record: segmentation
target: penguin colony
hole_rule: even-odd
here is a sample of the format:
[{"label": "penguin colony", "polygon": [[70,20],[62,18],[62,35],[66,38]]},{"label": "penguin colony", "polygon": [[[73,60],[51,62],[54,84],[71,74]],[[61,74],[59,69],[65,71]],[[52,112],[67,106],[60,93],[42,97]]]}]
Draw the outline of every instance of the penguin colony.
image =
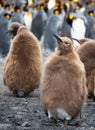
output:
[{"label": "penguin colony", "polygon": [[[53,51],[55,51],[55,49],[57,45],[56,41],[52,35],[51,34],[53,33],[63,37],[66,36],[71,37],[78,38],[78,39],[86,37],[88,38],[95,39],[95,35],[94,18],[95,18],[94,11],[95,2],[92,0],[93,1],[86,0],[73,3],[75,1],[71,0],[66,1],[58,0],[22,0],[24,1],[16,0],[1,0],[0,3],[0,25],[3,29],[6,25],[6,30],[7,30],[11,23],[14,22],[18,22],[26,26],[37,38],[40,41],[43,51],[50,53]],[[9,50],[10,44],[10,37],[8,34],[4,35],[1,34],[3,34],[5,30],[0,29],[0,37],[1,41],[0,48],[0,55],[2,56],[6,56]],[[78,46],[75,42],[75,47]],[[81,25],[81,29],[79,28]],[[5,41],[2,39],[6,39]],[[8,43],[7,41],[8,38]],[[6,53],[5,51],[6,49]]]},{"label": "penguin colony", "polygon": [[[9,41],[12,40],[9,44],[8,42],[7,52],[2,53],[5,48],[0,47],[0,55],[7,55],[6,60],[4,67],[4,71],[3,75],[4,83],[9,89],[11,91],[18,96],[23,97],[27,95],[32,92],[40,86],[41,76],[41,64],[42,62],[41,57],[40,44],[39,39],[43,44],[43,48],[47,51],[51,52],[55,51],[56,46],[58,50],[52,54],[48,60],[45,65],[44,74],[40,92],[41,98],[41,103],[44,111],[48,116],[49,119],[55,119],[66,120],[68,121],[77,117],[84,107],[86,103],[88,93],[91,97],[95,97],[94,78],[95,72],[94,65],[95,67],[94,58],[94,47],[95,41],[91,39],[95,39],[94,17],[94,11],[92,7],[95,6],[94,1],[86,2],[82,3],[83,2],[76,2],[73,7],[73,3],[72,0],[67,2],[62,2],[61,0],[57,0],[53,1],[53,6],[49,6],[51,1],[45,0],[46,1],[41,0],[41,1],[37,3],[34,1],[29,2],[24,0],[23,2],[14,0],[13,2],[1,1],[0,6],[0,17],[4,17],[7,21],[7,22],[0,21],[4,27],[6,24],[6,30],[0,33],[1,37],[8,35]],[[75,26],[74,25],[77,21],[81,21],[83,30],[77,32],[84,35],[78,35],[81,37],[76,37],[76,32],[71,33]],[[73,50],[72,41],[72,37],[77,38],[81,44],[80,46]],[[40,15],[41,20],[37,21],[38,25],[35,26],[35,21],[38,19]],[[8,33],[2,36],[7,29],[9,33],[10,31],[11,38]],[[39,32],[37,26],[40,27]],[[84,3],[86,5],[84,10]]]}]

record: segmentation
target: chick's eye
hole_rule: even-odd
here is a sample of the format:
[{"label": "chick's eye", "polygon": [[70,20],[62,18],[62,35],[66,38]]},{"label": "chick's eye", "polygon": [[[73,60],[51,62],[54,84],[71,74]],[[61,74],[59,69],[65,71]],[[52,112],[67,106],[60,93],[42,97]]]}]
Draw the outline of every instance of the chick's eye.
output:
[{"label": "chick's eye", "polygon": [[65,44],[68,44],[68,42],[65,42]]}]

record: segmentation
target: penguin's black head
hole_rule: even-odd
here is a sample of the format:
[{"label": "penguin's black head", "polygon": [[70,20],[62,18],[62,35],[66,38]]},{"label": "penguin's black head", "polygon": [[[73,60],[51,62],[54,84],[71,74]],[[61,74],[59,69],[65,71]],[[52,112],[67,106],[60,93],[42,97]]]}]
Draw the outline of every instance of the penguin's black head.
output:
[{"label": "penguin's black head", "polygon": [[60,55],[64,55],[68,53],[72,52],[73,48],[72,44],[73,44],[71,39],[67,37],[62,37],[55,35],[54,36],[57,40],[57,51],[58,51]]},{"label": "penguin's black head", "polygon": [[69,7],[69,3],[65,2],[64,4],[63,2],[63,7],[65,11],[66,13]]},{"label": "penguin's black head", "polygon": [[56,6],[60,6],[61,2],[60,1],[56,1]]},{"label": "penguin's black head", "polygon": [[10,6],[11,5],[7,4],[4,6],[5,10],[10,10]]},{"label": "penguin's black head", "polygon": [[68,1],[64,2],[63,3],[63,7],[64,11],[68,14],[68,13],[73,12],[73,6],[72,2]]},{"label": "penguin's black head", "polygon": [[66,19],[68,24],[71,26],[72,26],[73,21],[75,18],[74,14],[70,13],[67,17]]},{"label": "penguin's black head", "polygon": [[3,7],[4,3],[3,5],[3,2],[0,2],[0,8]]},{"label": "penguin's black head", "polygon": [[94,17],[94,11],[92,10],[90,11],[88,11],[88,15],[92,17]]},{"label": "penguin's black head", "polygon": [[45,4],[48,5],[49,0],[45,0]]},{"label": "penguin's black head", "polygon": [[7,20],[10,20],[11,18],[11,14],[7,13],[5,13],[4,16]]},{"label": "penguin's black head", "polygon": [[26,3],[25,4],[23,8],[23,11],[28,11],[29,10],[29,6],[28,2]]},{"label": "penguin's black head", "polygon": [[18,30],[22,25],[21,24],[17,22],[13,22],[10,27],[9,29],[9,33],[10,33],[12,39],[15,37],[18,31]]},{"label": "penguin's black head", "polygon": [[16,5],[13,10],[13,12],[20,13],[21,11],[21,9],[19,5]]},{"label": "penguin's black head", "polygon": [[41,7],[39,7],[39,3],[37,3],[33,4],[33,8],[32,6],[33,10],[37,10]]},{"label": "penguin's black head", "polygon": [[40,9],[43,10],[44,10],[44,3],[41,3],[40,5]]},{"label": "penguin's black head", "polygon": [[61,9],[54,9],[53,14],[57,15],[61,14]]}]

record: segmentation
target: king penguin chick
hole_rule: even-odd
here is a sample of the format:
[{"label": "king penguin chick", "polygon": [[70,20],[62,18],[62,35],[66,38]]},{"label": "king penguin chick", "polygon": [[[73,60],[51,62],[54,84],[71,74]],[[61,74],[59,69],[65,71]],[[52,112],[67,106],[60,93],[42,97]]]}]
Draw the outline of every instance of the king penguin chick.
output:
[{"label": "king penguin chick", "polygon": [[34,35],[30,32],[28,30],[26,27],[21,25],[20,23],[15,22],[13,23],[12,23],[9,30],[12,37],[13,38],[8,55],[5,63],[4,70],[4,82],[7,87],[15,94],[22,97],[28,94],[33,91],[37,88],[38,88],[40,84],[41,72],[41,53],[38,41],[37,40]]},{"label": "king penguin chick", "polygon": [[83,39],[79,39],[79,41],[80,45],[81,45],[88,41],[89,41],[93,40],[89,38],[81,38]]},{"label": "king penguin chick", "polygon": [[[87,39],[87,40],[83,42],[80,47],[78,47],[76,51],[79,56],[81,60],[84,64],[86,72],[87,81],[87,85],[89,96],[90,97],[92,98],[92,96],[95,100],[95,40],[89,39]],[[82,40],[80,40],[81,42],[82,43]]]},{"label": "king penguin chick", "polygon": [[56,39],[57,37],[57,42],[58,46],[57,50],[50,58],[47,62],[45,66],[43,82],[42,81],[41,96],[41,100],[42,106],[44,110],[48,115],[48,118],[51,119],[57,119],[66,120],[68,121],[74,118],[76,118],[81,111],[86,101],[87,95],[86,80],[85,75],[85,71],[84,66],[76,52],[73,51],[72,42],[68,37],[60,37],[55,35]]}]

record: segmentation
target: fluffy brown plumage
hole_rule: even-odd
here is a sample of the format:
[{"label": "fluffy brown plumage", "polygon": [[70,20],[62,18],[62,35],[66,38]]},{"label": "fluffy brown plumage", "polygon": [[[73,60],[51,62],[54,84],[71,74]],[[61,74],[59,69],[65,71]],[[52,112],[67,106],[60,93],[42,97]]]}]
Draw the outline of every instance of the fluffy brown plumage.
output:
[{"label": "fluffy brown plumage", "polygon": [[85,71],[84,66],[76,52],[73,51],[72,42],[69,38],[65,37],[61,38],[57,36],[54,36],[57,38],[58,42],[58,47],[57,52],[54,53],[47,62],[45,66],[44,74],[41,91],[41,101],[44,111],[48,113],[48,117],[51,118],[58,118],[62,120],[67,119],[65,120],[70,120],[73,118],[77,117],[83,107],[85,102],[86,102],[87,92],[86,84]]},{"label": "fluffy brown plumage", "polygon": [[82,44],[83,44],[88,41],[92,40],[93,39],[85,38],[81,38],[83,39],[79,39],[80,46]]},{"label": "fluffy brown plumage", "polygon": [[[81,45],[88,41],[91,41],[93,39],[86,38],[78,39],[80,40],[73,38]],[[81,46],[78,46],[74,48],[74,51],[78,51],[76,50]]]},{"label": "fluffy brown plumage", "polygon": [[[8,56],[7,56],[4,68],[4,82],[7,87],[8,85],[8,88],[19,96],[24,96],[24,94],[27,94],[31,92],[37,88],[38,88],[40,84],[41,74],[41,54],[40,47],[38,41],[32,33],[28,31],[28,29],[20,24],[15,22],[16,23],[12,23],[9,30],[12,36],[13,40],[11,44],[10,50]],[[21,89],[21,95],[19,92]]]},{"label": "fluffy brown plumage", "polygon": [[76,51],[80,57],[81,61],[84,63],[86,71],[87,81],[88,92],[90,97],[94,97],[95,99],[95,40],[88,39],[87,41],[84,41],[80,47],[78,47]]}]

